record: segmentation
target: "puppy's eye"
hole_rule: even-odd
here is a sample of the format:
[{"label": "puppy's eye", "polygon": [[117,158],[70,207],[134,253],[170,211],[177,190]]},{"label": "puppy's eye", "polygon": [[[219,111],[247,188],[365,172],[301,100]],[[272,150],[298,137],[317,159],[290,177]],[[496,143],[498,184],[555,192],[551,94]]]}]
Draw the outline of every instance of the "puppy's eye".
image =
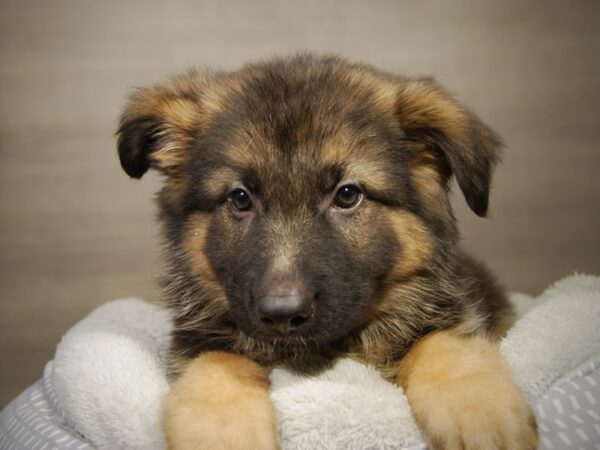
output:
[{"label": "puppy's eye", "polygon": [[239,188],[231,192],[229,196],[229,202],[232,208],[236,212],[245,212],[250,210],[253,206],[251,198],[249,193],[243,189]]},{"label": "puppy's eye", "polygon": [[358,187],[354,185],[348,184],[340,187],[335,196],[334,201],[334,205],[339,208],[344,209],[351,209],[359,204],[363,197],[363,193]]}]

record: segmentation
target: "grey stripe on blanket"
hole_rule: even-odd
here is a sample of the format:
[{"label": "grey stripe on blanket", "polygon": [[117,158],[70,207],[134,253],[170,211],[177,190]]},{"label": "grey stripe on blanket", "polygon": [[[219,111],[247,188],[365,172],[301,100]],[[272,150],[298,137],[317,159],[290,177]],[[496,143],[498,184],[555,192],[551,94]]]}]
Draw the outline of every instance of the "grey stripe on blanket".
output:
[{"label": "grey stripe on blanket", "polygon": [[44,377],[31,386],[8,405],[2,412],[0,416],[0,450],[15,450],[28,449],[37,450],[54,449],[89,450],[97,448],[72,428],[57,409],[56,398],[49,382],[52,368],[52,362],[48,362],[44,371]]}]

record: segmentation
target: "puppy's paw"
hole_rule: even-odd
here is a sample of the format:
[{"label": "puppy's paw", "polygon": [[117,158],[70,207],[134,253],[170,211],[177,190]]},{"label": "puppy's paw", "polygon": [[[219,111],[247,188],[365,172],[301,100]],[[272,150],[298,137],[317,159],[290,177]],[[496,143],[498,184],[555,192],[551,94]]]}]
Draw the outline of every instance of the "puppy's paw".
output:
[{"label": "puppy's paw", "polygon": [[268,394],[268,379],[264,369],[252,361],[235,355],[218,352],[211,352],[202,355],[188,365],[182,376],[176,382],[165,400],[163,415],[163,425],[168,448],[176,450],[229,449],[255,449],[274,450],[279,448],[277,437],[275,413]]},{"label": "puppy's paw", "polygon": [[533,450],[537,448],[538,439],[536,422],[530,407],[519,388],[513,380],[510,371],[498,353],[496,345],[485,338],[473,336],[469,337],[458,336],[446,331],[431,334],[415,345],[401,363],[398,375],[398,383],[404,388],[416,420],[434,450]]},{"label": "puppy's paw", "polygon": [[416,407],[414,413],[418,421],[433,449],[456,450],[533,450],[537,448],[538,440],[536,421],[530,407],[516,385],[509,379],[493,374],[474,374],[445,382],[443,386],[420,392],[413,392],[413,403]]}]

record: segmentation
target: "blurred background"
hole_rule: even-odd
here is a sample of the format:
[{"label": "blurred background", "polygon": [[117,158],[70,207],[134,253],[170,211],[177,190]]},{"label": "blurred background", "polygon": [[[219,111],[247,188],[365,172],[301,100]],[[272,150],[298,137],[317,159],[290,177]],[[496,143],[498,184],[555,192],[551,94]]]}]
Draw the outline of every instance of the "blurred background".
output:
[{"label": "blurred background", "polygon": [[109,299],[126,296],[157,299],[155,279],[160,268],[153,196],[161,181],[154,173],[139,181],[130,180],[119,168],[114,135],[118,114],[131,87],[152,83],[193,66],[231,69],[253,59],[305,49],[338,53],[397,73],[434,75],[503,136],[508,148],[494,181],[490,219],[477,219],[456,191],[454,202],[467,248],[490,265],[509,290],[538,294],[548,284],[575,271],[600,274],[600,122],[597,111],[600,104],[600,2],[579,1],[472,0],[445,2],[426,0],[319,0],[297,1],[261,0],[85,1],[3,0],[0,10],[0,408],[40,376],[62,334],[95,307]]}]

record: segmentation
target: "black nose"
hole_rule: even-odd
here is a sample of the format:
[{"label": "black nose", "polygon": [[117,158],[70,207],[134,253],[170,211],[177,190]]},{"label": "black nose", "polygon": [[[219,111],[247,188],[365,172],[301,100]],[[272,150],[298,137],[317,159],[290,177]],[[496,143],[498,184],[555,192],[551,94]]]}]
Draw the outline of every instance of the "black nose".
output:
[{"label": "black nose", "polygon": [[256,299],[256,309],[259,320],[269,329],[283,333],[287,333],[298,330],[301,327],[310,319],[313,313],[313,304],[314,294],[302,284],[296,283],[280,283],[263,290],[263,294]]}]

